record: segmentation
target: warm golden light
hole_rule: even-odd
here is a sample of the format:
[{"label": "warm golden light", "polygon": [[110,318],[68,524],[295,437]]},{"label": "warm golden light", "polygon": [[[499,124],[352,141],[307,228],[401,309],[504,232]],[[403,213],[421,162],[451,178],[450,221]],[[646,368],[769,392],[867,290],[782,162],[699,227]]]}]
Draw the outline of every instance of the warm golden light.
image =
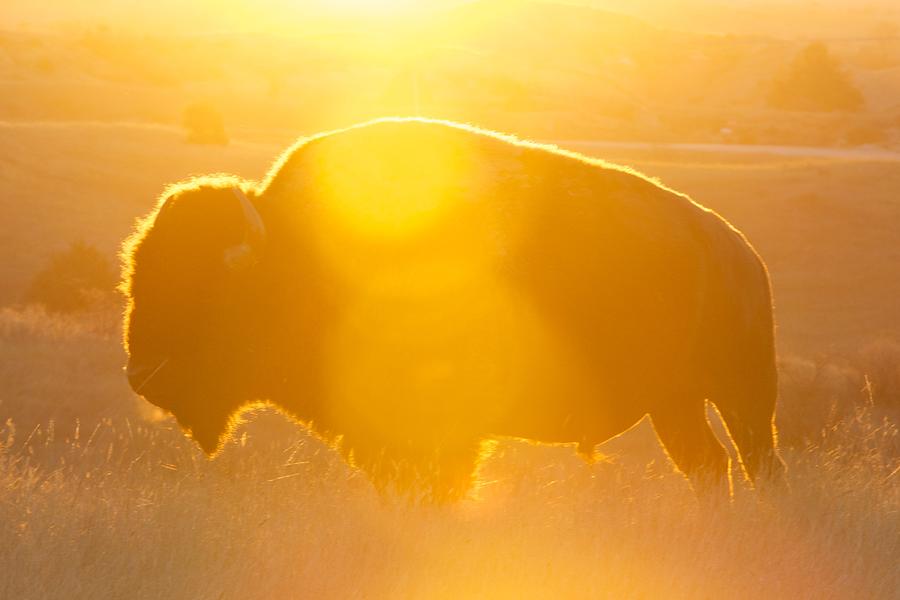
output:
[{"label": "warm golden light", "polygon": [[[448,207],[446,203],[460,183],[468,178],[470,174],[465,153],[452,149],[436,149],[432,152],[424,153],[400,138],[389,149],[361,146],[348,149],[336,144],[326,147],[324,164],[340,165],[340,169],[323,170],[316,182],[316,193],[334,217],[355,233],[365,238],[407,238],[419,234],[430,225],[437,222]],[[340,161],[327,160],[330,154],[340,154],[349,151],[360,156],[377,156],[377,160],[344,164]],[[402,172],[392,171],[383,167],[397,161],[401,156],[405,167]],[[373,181],[379,182],[378,193],[374,194],[370,186]]]},{"label": "warm golden light", "polygon": [[[401,133],[394,138],[391,146],[385,147],[376,136],[370,140],[363,129],[348,148],[342,141],[331,141],[317,150],[320,159],[307,177],[292,184],[313,194],[319,235],[317,242],[323,256],[342,277],[356,288],[379,294],[395,292],[414,297],[453,293],[457,289],[487,279],[493,266],[486,257],[491,256],[490,246],[497,243],[487,227],[480,229],[465,225],[466,219],[487,209],[485,203],[460,204],[458,200],[460,190],[477,188],[486,174],[486,166],[472,159],[476,155],[465,147],[465,141],[422,152],[417,140]],[[397,127],[403,133],[403,119],[386,122],[382,127]],[[347,163],[340,158],[348,155],[368,158]],[[496,219],[498,215],[484,214],[485,219]]]},{"label": "warm golden light", "polygon": [[120,0],[0,0],[0,258],[0,386],[0,598],[375,598],[889,598],[900,588],[900,310],[900,0]]}]

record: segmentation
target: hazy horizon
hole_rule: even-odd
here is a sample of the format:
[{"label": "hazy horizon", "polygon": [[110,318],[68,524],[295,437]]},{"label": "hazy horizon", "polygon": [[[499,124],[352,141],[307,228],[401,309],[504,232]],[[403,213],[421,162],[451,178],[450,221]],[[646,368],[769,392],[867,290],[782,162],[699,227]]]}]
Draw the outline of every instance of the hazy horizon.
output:
[{"label": "hazy horizon", "polygon": [[[356,19],[389,21],[468,4],[552,4],[585,6],[637,17],[660,27],[719,34],[768,34],[788,38],[833,35],[837,26],[855,36],[871,34],[879,22],[900,23],[900,6],[891,0],[872,0],[863,7],[850,0],[693,0],[675,3],[658,0],[641,0],[625,3],[614,0],[432,0],[426,3],[403,0],[317,0],[302,2],[291,0],[230,0],[225,3],[214,0],[194,0],[190,2],[163,0],[149,4],[124,2],[120,0],[92,0],[75,5],[65,0],[49,0],[38,7],[28,0],[7,0],[0,9],[0,30],[44,30],[63,31],[105,24],[128,31],[183,34],[290,31],[307,32],[322,24]],[[855,25],[841,19],[847,9],[863,10],[866,24]],[[779,10],[785,10],[781,24],[765,23],[779,18]],[[798,24],[794,18],[803,15],[804,24]]]}]

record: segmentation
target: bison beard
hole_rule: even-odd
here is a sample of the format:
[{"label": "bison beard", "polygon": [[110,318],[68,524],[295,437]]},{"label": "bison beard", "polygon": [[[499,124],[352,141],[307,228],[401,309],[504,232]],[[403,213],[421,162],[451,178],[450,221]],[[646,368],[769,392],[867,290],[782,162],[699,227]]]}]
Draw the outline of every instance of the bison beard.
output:
[{"label": "bison beard", "polygon": [[256,401],[272,404],[338,448],[350,463],[364,469],[378,486],[427,491],[436,499],[459,497],[469,488],[483,442],[495,437],[517,437],[545,443],[573,443],[589,457],[595,445],[625,430],[649,413],[659,438],[677,466],[697,484],[723,487],[729,478],[728,457],[706,422],[705,401],[714,402],[725,420],[748,478],[782,475],[773,425],[776,391],[772,306],[766,268],[743,236],[716,214],[629,169],[466,126],[419,119],[386,119],[302,140],[284,154],[261,183],[223,176],[200,178],[171,187],[124,246],[124,289],[129,301],[125,324],[129,379],[136,392],[168,411],[211,456],[222,446],[239,411]]}]

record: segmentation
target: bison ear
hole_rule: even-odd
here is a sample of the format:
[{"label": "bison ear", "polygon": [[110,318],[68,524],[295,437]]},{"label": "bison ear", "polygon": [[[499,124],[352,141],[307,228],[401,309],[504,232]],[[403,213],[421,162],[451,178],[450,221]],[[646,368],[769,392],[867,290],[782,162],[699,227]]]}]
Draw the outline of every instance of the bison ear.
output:
[{"label": "bison ear", "polygon": [[241,269],[255,264],[261,256],[266,244],[266,227],[259,213],[247,195],[238,187],[232,187],[231,190],[235,200],[239,205],[242,218],[243,238],[240,243],[225,249],[223,255],[223,260],[228,269]]}]

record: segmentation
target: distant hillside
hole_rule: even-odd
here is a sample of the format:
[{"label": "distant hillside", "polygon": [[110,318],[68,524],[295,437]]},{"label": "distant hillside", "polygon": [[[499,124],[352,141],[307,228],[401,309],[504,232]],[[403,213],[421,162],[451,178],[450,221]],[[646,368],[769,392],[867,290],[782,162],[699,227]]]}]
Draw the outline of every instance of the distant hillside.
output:
[{"label": "distant hillside", "polygon": [[[253,31],[259,28],[309,30],[318,26],[324,21],[353,16],[352,4],[319,0],[230,0],[227,11],[218,0],[158,0],[152,3],[126,2],[119,0],[92,0],[88,2],[72,2],[68,0],[45,0],[37,4],[31,0],[4,0],[0,9],[0,21],[5,29],[50,30],[80,25],[104,23],[115,28],[130,28],[134,31],[149,28],[182,34],[224,31]],[[665,0],[545,0],[547,4],[588,6],[638,17],[659,27],[685,31],[758,35],[789,38],[856,37],[869,35],[880,24],[886,22],[900,23],[900,5],[894,0],[869,0],[862,2],[847,0],[683,0],[676,2]],[[439,11],[467,4],[482,4],[482,0],[429,0],[413,6]],[[529,0],[487,0],[494,4],[502,3],[511,6],[527,4]]]},{"label": "distant hillside", "polygon": [[304,131],[333,127],[384,114],[419,114],[471,121],[533,137],[826,145],[870,143],[889,146],[900,144],[900,47],[868,42],[828,45],[829,50],[864,98],[863,110],[845,114],[774,111],[768,101],[773,83],[786,70],[804,45],[773,38],[727,36],[676,31],[625,15],[589,7],[540,2],[482,0],[405,20],[353,20],[307,23],[293,35],[236,33],[188,34],[167,30],[138,33],[113,26],[73,26],[64,34],[0,33],[0,120],[117,120],[178,124],[185,107],[200,100],[218,107],[229,126],[245,129]]},{"label": "distant hillside", "polygon": [[688,31],[780,37],[788,39],[805,38],[840,37],[851,38],[871,35],[880,24],[887,22],[900,23],[900,5],[894,0],[869,0],[862,2],[847,0],[682,0],[675,2],[664,0],[631,0],[627,3],[616,0],[572,0],[572,2],[622,12],[642,18],[661,26]]}]

